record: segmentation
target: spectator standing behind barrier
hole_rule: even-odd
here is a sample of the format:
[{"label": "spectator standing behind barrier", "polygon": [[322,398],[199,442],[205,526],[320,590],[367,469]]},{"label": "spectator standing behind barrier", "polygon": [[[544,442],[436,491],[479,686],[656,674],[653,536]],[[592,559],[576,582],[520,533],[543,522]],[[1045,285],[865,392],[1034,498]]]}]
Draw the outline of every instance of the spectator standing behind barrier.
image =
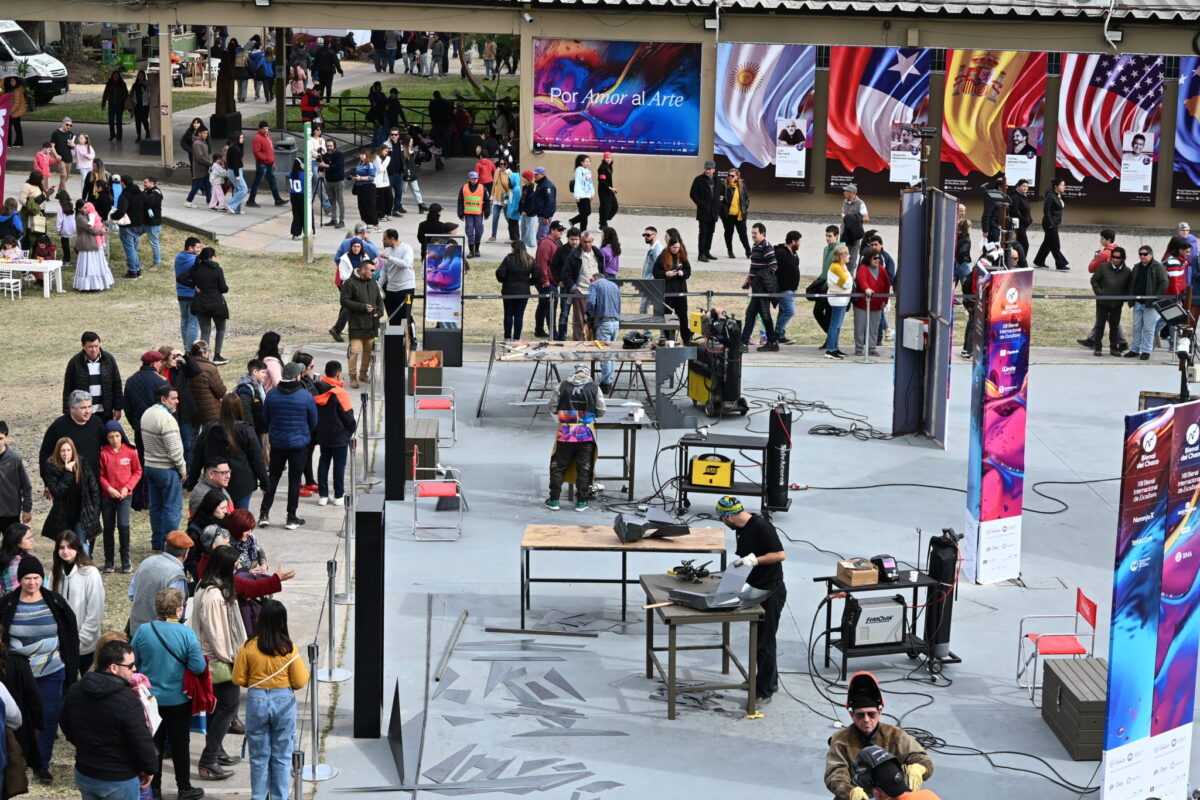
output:
[{"label": "spectator standing behind barrier", "polygon": [[532,206],[535,186],[533,178],[534,174],[532,170],[525,170],[520,175],[521,179],[518,210],[519,214],[519,228],[520,238],[528,248],[536,248],[538,243],[537,236],[537,217]]},{"label": "spectator standing behind barrier", "polygon": [[[357,429],[352,400],[343,385],[341,364],[337,361],[330,361],[325,364],[323,378],[317,382],[314,400],[317,406],[317,420],[316,441],[320,449],[317,474],[319,498],[318,505],[327,505],[331,499],[335,506],[344,506],[345,484],[344,479],[350,441]],[[331,493],[329,474],[331,465],[333,472]]]},{"label": "spectator standing behind barrier", "polygon": [[[688,316],[688,297],[670,297],[671,294],[686,294],[688,290],[687,282],[692,272],[686,249],[680,240],[672,238],[665,250],[660,250],[651,272],[653,279],[664,280],[665,304],[675,312],[678,320],[681,340],[685,346],[690,345],[692,336]],[[658,243],[650,249],[651,254],[659,247]]]},{"label": "spectator standing behind barrier", "polygon": [[750,206],[750,193],[742,178],[739,170],[732,167],[726,175],[722,190],[723,196],[721,207],[721,216],[728,259],[735,259],[732,247],[732,238],[735,228],[748,259],[751,254],[751,246],[747,238],[746,223]]},{"label": "spectator standing behind barrier", "polygon": [[348,350],[348,368],[351,388],[358,388],[359,382],[368,380],[368,371],[380,320],[383,315],[384,308],[378,283],[373,278],[375,263],[369,259],[363,259],[353,274],[341,287],[341,304],[348,312],[348,334],[350,338]]},{"label": "spectator standing behind barrier", "polygon": [[1097,266],[1092,273],[1090,281],[1094,293],[1097,297],[1095,325],[1092,332],[1095,344],[1094,355],[1100,357],[1103,353],[1102,343],[1105,325],[1109,327],[1110,352],[1111,356],[1120,356],[1122,351],[1120,327],[1122,300],[1105,300],[1100,298],[1108,296],[1125,296],[1130,293],[1133,276],[1131,269],[1126,265],[1126,252],[1123,247],[1113,246],[1109,251],[1109,260]]},{"label": "spectator standing behind barrier", "polygon": [[[223,484],[216,487],[226,494],[236,508],[248,509],[253,491],[257,488],[264,490],[270,485],[259,436],[254,426],[243,419],[243,384],[239,383],[238,390],[222,398],[219,420],[207,427],[197,442],[196,453],[186,484],[193,487],[201,485],[200,466],[224,461],[229,471]],[[252,403],[257,402],[261,419],[261,404],[256,395]]]},{"label": "spectator standing behind barrier", "polygon": [[563,304],[559,319],[560,329],[565,338],[567,313],[571,312],[573,341],[581,341],[588,338],[587,311],[587,300],[591,284],[595,276],[606,272],[606,262],[604,254],[595,243],[596,233],[591,231],[581,232],[577,245],[572,248],[566,257],[561,276],[561,283],[565,293],[574,295],[569,302]]},{"label": "spectator standing behind barrier", "polygon": [[757,296],[775,294],[778,288],[776,276],[777,265],[774,250],[766,237],[766,227],[761,223],[755,223],[752,228],[753,248],[749,253],[750,262],[748,274],[741,288],[750,290],[751,295],[746,311],[741,344],[743,352],[747,352],[756,322],[761,319],[763,326],[761,331],[767,341],[758,347],[758,351],[775,352],[779,347],[770,311],[771,298]]},{"label": "spectator standing behind barrier", "polygon": [[558,293],[557,283],[553,276],[552,263],[561,246],[562,235],[565,229],[561,223],[554,221],[550,226],[548,235],[537,242],[534,260],[534,273],[539,297],[535,315],[535,337],[539,339],[549,339],[555,334],[555,325],[552,315],[552,297]]},{"label": "spectator standing behind barrier", "polygon": [[286,608],[276,600],[267,599],[262,602],[254,637],[241,646],[232,672],[234,682],[247,689],[246,738],[249,746],[252,796],[256,800],[270,796],[284,798],[288,796],[296,722],[296,703],[294,693],[308,685],[309,674],[289,634]]},{"label": "spectator standing behind barrier", "polygon": [[216,705],[208,717],[205,744],[197,766],[201,780],[223,780],[233,776],[233,772],[223,767],[241,759],[227,755],[223,749],[223,740],[238,709],[241,688],[232,681],[232,667],[246,635],[234,588],[234,571],[240,556],[239,551],[227,545],[214,549],[208,559],[196,592],[191,623],[196,633],[202,652],[209,662]]},{"label": "spectator standing behind barrier", "polygon": [[[806,289],[806,294],[815,294],[824,295],[829,292],[828,283],[828,276],[831,265],[835,259],[834,253],[837,247],[843,244],[839,241],[840,229],[835,225],[828,225],[825,230],[825,240],[826,244],[822,256],[822,268],[819,276]],[[828,298],[823,296],[814,298],[810,297],[814,304],[812,314],[822,331],[828,333],[829,323],[831,315],[831,308]]]},{"label": "spectator standing behind barrier", "polygon": [[534,169],[534,189],[530,209],[538,219],[537,239],[540,240],[549,234],[550,224],[556,212],[557,205],[556,198],[556,187],[549,178],[544,167],[539,166]]},{"label": "spectator standing behind barrier", "polygon": [[523,243],[515,240],[510,243],[511,252],[505,256],[495,271],[495,278],[500,284],[501,294],[505,296],[502,301],[503,311],[504,341],[520,340],[524,314],[527,304],[531,285],[537,285],[538,278],[534,270],[534,261],[529,255]]},{"label": "spectator standing behind barrier", "polygon": [[839,341],[841,327],[848,309],[854,284],[849,260],[850,250],[845,244],[838,242],[833,247],[831,260],[826,271],[826,290],[828,295],[829,315],[827,322],[827,335],[823,349],[826,358],[837,360],[844,359],[845,355],[840,349]]},{"label": "spectator standing behind barrier", "polygon": [[376,211],[375,167],[371,159],[372,155],[369,150],[364,150],[359,153],[358,162],[351,177],[353,181],[353,192],[357,199],[359,215],[362,221],[368,226],[368,230],[376,230],[379,222]]},{"label": "spectator standing behind barrier", "polygon": [[696,208],[696,217],[699,228],[697,247],[699,251],[698,261],[703,262],[717,260],[711,253],[711,248],[717,220],[720,216],[723,193],[723,188],[715,173],[716,163],[710,160],[705,162],[703,172],[693,179],[689,195],[691,201]]},{"label": "spectator standing behind barrier", "polygon": [[404,317],[411,317],[411,304],[415,289],[414,252],[412,246],[401,241],[398,232],[394,229],[388,229],[384,234],[383,240],[384,248],[379,252],[382,263],[380,281],[380,287],[384,294],[384,303],[387,315],[382,324],[403,324]]},{"label": "spectator standing behind barrier", "polygon": [[393,201],[390,180],[388,172],[391,167],[391,146],[385,142],[376,151],[372,159],[372,164],[375,169],[374,179],[376,208],[375,213],[378,222],[390,221],[393,208]]},{"label": "spectator standing behind barrier", "polygon": [[[0,537],[11,525],[23,522],[26,526],[32,519],[32,485],[21,455],[11,446],[8,426],[4,421],[0,421]],[[0,564],[1,570],[8,564]]]},{"label": "spectator standing behind barrier", "polygon": [[1069,262],[1061,251],[1060,232],[1065,204],[1062,195],[1066,182],[1061,179],[1052,179],[1051,187],[1045,194],[1041,226],[1044,232],[1044,238],[1033,260],[1033,267],[1047,269],[1045,260],[1048,255],[1053,255],[1057,269],[1061,271],[1069,271]]},{"label": "spectator standing behind barrier", "polygon": [[[586,302],[587,316],[591,319],[595,340],[599,342],[615,342],[619,333],[621,314],[621,301],[619,289],[603,270],[592,276]],[[600,361],[601,393],[611,394],[613,387],[615,363],[611,358]],[[594,235],[590,231],[587,236]]]},{"label": "spectator standing behind barrier", "polygon": [[794,340],[786,338],[786,325],[795,315],[795,295],[799,287],[800,276],[798,254],[802,238],[800,232],[792,230],[786,234],[784,244],[775,246],[774,250],[776,258],[778,291],[782,296],[778,298],[779,313],[776,322],[776,338],[779,344],[795,344]]}]

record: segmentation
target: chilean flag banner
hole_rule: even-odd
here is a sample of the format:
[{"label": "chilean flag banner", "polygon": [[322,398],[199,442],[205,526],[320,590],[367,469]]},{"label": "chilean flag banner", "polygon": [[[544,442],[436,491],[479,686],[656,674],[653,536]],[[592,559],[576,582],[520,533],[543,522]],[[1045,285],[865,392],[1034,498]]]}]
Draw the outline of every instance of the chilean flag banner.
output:
[{"label": "chilean flag banner", "polygon": [[919,147],[919,138],[914,140],[912,126],[927,126],[932,52],[928,49],[904,48],[831,47],[826,157],[827,193],[840,193],[846,183],[857,183],[860,194],[889,194],[901,187],[893,184],[892,167],[894,152],[910,155],[913,148]]}]

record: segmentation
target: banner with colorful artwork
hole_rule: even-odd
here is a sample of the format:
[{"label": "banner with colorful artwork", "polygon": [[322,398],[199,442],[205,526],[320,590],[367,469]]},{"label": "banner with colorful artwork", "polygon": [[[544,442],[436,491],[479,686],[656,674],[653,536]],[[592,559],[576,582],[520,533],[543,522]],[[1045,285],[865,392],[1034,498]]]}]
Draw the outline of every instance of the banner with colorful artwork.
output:
[{"label": "banner with colorful artwork", "polygon": [[827,123],[826,169],[826,193],[841,193],[847,183],[857,184],[859,194],[891,194],[920,180],[923,136],[922,128],[928,126],[928,115],[932,51],[928,49],[852,47],[831,47],[830,52],[829,91],[830,102]]},{"label": "banner with colorful artwork", "polygon": [[431,327],[430,323],[436,323],[441,327],[458,327],[462,321],[464,274],[464,254],[465,238],[460,236],[427,236],[426,256],[424,268],[425,286],[425,302],[424,319],[426,327]]},{"label": "banner with colorful artwork", "polygon": [[1004,173],[1010,186],[1025,178],[1036,188],[1039,161],[1042,154],[1048,54],[994,50],[948,50],[946,54],[946,79],[941,140],[942,189],[961,198],[981,196],[980,184]]},{"label": "banner with colorful artwork", "polygon": [[1059,99],[1056,177],[1066,181],[1065,198],[1090,205],[1154,205],[1165,68],[1163,56],[1098,54],[1064,54]]},{"label": "banner with colorful artwork", "polygon": [[982,310],[973,367],[967,489],[967,529],[963,546],[965,575],[976,583],[990,583],[1020,577],[1021,538],[1033,276],[1031,269],[992,272],[981,289]]},{"label": "banner with colorful artwork", "polygon": [[1176,116],[1175,143],[1172,176],[1172,206],[1184,208],[1200,206],[1200,57],[1191,56],[1180,58],[1180,80]]},{"label": "banner with colorful artwork", "polygon": [[701,46],[697,43],[579,40],[534,38],[533,146],[553,150],[696,156],[699,152],[700,136]]},{"label": "banner with colorful artwork", "polygon": [[738,166],[750,187],[812,191],[810,179],[816,60],[816,46],[743,43],[719,43],[717,47],[717,91],[715,113],[714,151],[719,171]]}]

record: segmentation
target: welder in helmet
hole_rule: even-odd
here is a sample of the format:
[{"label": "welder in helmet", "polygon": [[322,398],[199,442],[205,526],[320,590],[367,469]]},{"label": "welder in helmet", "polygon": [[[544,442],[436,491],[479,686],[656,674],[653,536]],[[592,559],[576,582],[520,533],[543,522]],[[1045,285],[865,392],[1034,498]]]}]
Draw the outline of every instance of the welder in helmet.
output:
[{"label": "welder in helmet", "polygon": [[910,790],[919,790],[923,782],[933,774],[933,763],[926,751],[913,737],[902,729],[883,722],[881,718],[884,704],[880,687],[874,676],[868,672],[858,672],[849,681],[846,704],[853,722],[830,737],[825,770],[825,784],[837,800],[874,800],[868,790],[855,783],[855,761],[866,747],[878,746],[895,756]]},{"label": "welder in helmet", "polygon": [[869,792],[867,796],[877,800],[940,800],[939,796],[927,789],[911,788],[906,777],[906,770],[895,756],[879,746],[872,745],[863,749],[856,758],[854,779],[857,787]]}]

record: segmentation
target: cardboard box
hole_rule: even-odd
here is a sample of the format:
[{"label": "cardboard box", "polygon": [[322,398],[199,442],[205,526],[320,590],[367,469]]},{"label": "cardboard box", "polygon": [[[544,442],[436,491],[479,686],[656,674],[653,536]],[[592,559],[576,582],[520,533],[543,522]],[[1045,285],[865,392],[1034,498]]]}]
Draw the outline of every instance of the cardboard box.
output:
[{"label": "cardboard box", "polygon": [[439,350],[417,350],[410,352],[408,363],[409,373],[406,387],[408,396],[419,395],[438,395],[442,393],[443,379],[443,367],[421,367],[417,365],[436,357],[438,365],[443,363],[443,353]]},{"label": "cardboard box", "polygon": [[854,587],[878,584],[878,572],[874,565],[868,559],[858,558],[838,562],[836,576],[838,581],[845,585]]}]

